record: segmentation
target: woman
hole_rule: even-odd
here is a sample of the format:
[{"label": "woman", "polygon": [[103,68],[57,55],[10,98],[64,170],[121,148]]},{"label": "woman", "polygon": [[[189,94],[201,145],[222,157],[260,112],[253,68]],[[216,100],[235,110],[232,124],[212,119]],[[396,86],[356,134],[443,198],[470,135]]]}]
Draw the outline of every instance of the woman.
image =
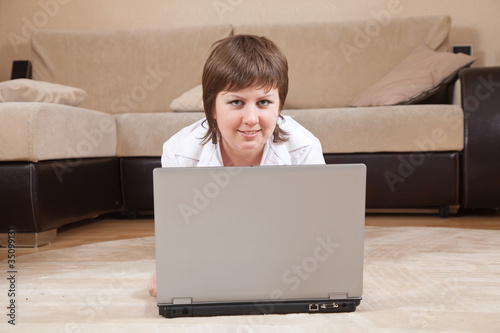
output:
[{"label": "woman", "polygon": [[[226,166],[283,165],[308,164],[325,164],[320,142],[316,137],[290,117],[281,115],[288,90],[288,66],[286,58],[276,45],[266,38],[249,35],[237,35],[218,41],[215,45],[204,66],[202,81],[204,106],[206,118],[183,129],[170,138],[163,146],[162,167]],[[149,283],[148,289],[151,295],[156,296],[156,274]]]},{"label": "woman", "polygon": [[291,118],[280,116],[288,90],[288,67],[286,58],[276,45],[267,38],[247,35],[236,35],[217,42],[204,67],[202,81],[204,106],[206,118],[183,129],[166,142],[163,147],[162,166],[237,166],[260,165],[310,164],[325,164],[319,140]]}]

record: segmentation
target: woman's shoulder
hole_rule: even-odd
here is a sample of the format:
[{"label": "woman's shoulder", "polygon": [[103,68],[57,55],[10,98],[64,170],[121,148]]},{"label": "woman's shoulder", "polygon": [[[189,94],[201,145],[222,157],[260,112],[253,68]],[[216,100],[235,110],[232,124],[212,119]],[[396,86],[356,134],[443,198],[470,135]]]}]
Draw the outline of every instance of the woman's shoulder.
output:
[{"label": "woman's shoulder", "polygon": [[180,130],[168,139],[164,144],[171,147],[176,146],[187,140],[191,140],[194,139],[201,142],[201,138],[205,135],[207,129],[203,126],[204,118],[192,124],[185,127]]},{"label": "woman's shoulder", "polygon": [[203,118],[183,128],[173,135],[172,138],[177,137],[183,136],[187,136],[191,133],[202,131],[206,131],[206,125],[204,125],[204,121],[207,119]]},{"label": "woman's shoulder", "polygon": [[287,144],[292,151],[295,148],[300,148],[307,145],[314,145],[320,142],[312,133],[299,123],[290,116],[284,116],[279,126],[285,131],[289,134]]},{"label": "woman's shoulder", "polygon": [[163,153],[162,158],[163,160],[178,161],[186,159],[193,160],[199,160],[199,159],[204,147],[201,143],[206,132],[206,128],[203,124],[204,118],[194,123],[183,128],[167,140],[163,145]]},{"label": "woman's shoulder", "polygon": [[271,148],[274,152],[276,157],[285,164],[325,164],[320,141],[311,132],[292,118],[288,116],[284,116],[279,122],[280,129],[281,128],[289,134],[287,142],[275,143],[271,143]]}]

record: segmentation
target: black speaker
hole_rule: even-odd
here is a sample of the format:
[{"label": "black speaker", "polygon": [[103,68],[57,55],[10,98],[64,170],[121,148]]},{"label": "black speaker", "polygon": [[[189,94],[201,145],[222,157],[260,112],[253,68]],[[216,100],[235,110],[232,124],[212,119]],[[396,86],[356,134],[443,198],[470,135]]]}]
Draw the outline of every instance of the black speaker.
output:
[{"label": "black speaker", "polygon": [[453,45],[452,48],[452,52],[456,54],[457,53],[463,53],[467,55],[472,55],[472,45]]},{"label": "black speaker", "polygon": [[17,79],[24,78],[31,79],[32,77],[32,69],[31,62],[27,60],[22,60],[18,61],[13,61],[13,63],[11,75],[11,79]]}]

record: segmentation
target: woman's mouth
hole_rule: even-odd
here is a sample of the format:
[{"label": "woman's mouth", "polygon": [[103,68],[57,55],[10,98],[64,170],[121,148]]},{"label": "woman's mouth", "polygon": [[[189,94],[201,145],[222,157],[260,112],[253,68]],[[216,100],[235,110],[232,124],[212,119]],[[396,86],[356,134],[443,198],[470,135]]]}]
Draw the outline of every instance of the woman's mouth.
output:
[{"label": "woman's mouth", "polygon": [[238,130],[242,135],[245,138],[250,139],[254,138],[259,134],[261,130],[246,131]]}]

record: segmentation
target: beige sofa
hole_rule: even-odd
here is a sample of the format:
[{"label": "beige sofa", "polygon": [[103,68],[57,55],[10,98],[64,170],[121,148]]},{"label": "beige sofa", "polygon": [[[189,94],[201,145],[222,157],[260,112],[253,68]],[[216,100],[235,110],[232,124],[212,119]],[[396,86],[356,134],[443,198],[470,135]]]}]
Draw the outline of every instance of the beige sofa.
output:
[{"label": "beige sofa", "polygon": [[[463,153],[467,143],[467,133],[464,129],[464,109],[460,93],[467,93],[459,82],[455,84],[449,80],[456,77],[457,69],[440,84],[434,82],[423,91],[417,91],[420,81],[410,82],[415,89],[397,105],[353,107],[353,103],[424,43],[432,50],[448,51],[451,20],[446,16],[431,16],[380,21],[320,22],[293,24],[226,25],[174,28],[162,30],[127,31],[36,31],[32,40],[33,81],[80,88],[85,95],[82,102],[81,91],[75,90],[62,102],[50,94],[35,93],[38,99],[0,103],[0,137],[4,147],[0,152],[0,165],[2,210],[7,212],[7,220],[1,221],[2,232],[12,225],[20,232],[39,235],[67,223],[111,212],[124,212],[135,217],[136,212],[152,211],[152,168],[158,167],[163,142],[183,127],[203,117],[199,104],[201,96],[195,91],[182,95],[201,84],[202,67],[213,42],[230,35],[247,33],[267,36],[281,47],[289,61],[290,88],[284,112],[300,122],[320,139],[327,163],[364,163],[368,165],[367,208],[441,208],[441,214],[446,215],[450,206],[495,208],[500,206],[498,183],[488,190],[495,199],[472,199],[463,189],[472,186],[464,175]],[[392,95],[386,91],[378,98]]]}]

